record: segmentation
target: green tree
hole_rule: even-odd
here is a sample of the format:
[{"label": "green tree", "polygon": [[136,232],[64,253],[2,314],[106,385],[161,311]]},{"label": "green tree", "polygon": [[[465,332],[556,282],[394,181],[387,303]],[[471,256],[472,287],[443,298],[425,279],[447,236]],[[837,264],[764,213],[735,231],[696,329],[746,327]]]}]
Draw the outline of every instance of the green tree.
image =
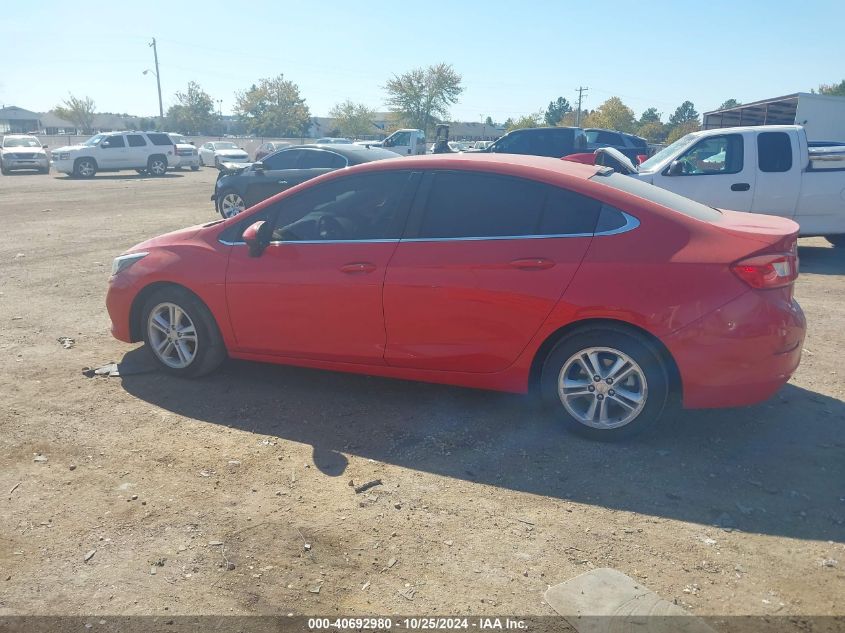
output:
[{"label": "green tree", "polygon": [[721,110],[733,108],[741,105],[742,103],[733,98],[729,98],[720,105],[718,109]]},{"label": "green tree", "polygon": [[669,118],[669,125],[676,126],[686,124],[695,121],[697,124],[699,115],[691,101],[687,100],[682,103]]},{"label": "green tree", "polygon": [[84,133],[93,133],[93,122],[95,111],[95,102],[89,97],[78,98],[71,94],[68,98],[54,108],[53,111],[59,117],[72,123]]},{"label": "green tree", "polygon": [[201,87],[197,82],[189,81],[186,92],[177,92],[175,96],[178,104],[172,106],[167,110],[166,123],[167,129],[189,135],[209,134],[216,125],[218,118],[214,111],[214,103],[211,97]]},{"label": "green tree", "polygon": [[651,121],[639,126],[637,130],[637,134],[648,141],[654,143],[660,143],[665,140],[668,132],[667,127],[659,121]]},{"label": "green tree", "polygon": [[544,120],[547,126],[557,126],[566,114],[572,111],[572,107],[566,99],[560,96],[556,101],[551,101],[548,106],[544,114]]},{"label": "green tree", "polygon": [[638,122],[640,126],[642,126],[651,123],[660,123],[661,121],[662,114],[658,112],[655,107],[650,107],[643,112]]},{"label": "green tree", "polygon": [[845,96],[845,79],[837,84],[824,84],[820,85],[818,89],[818,93],[823,95],[840,96]]},{"label": "green tree", "polygon": [[363,104],[357,104],[347,99],[347,100],[334,106],[329,112],[329,116],[333,118],[338,129],[339,135],[345,136],[351,138],[356,138],[372,134],[377,131],[373,124],[373,120],[375,116],[375,111]]},{"label": "green tree", "polygon": [[509,131],[517,129],[541,127],[543,120],[543,111],[526,115],[525,115],[515,120],[511,119],[508,119],[505,124],[505,130],[509,132]]},{"label": "green tree", "polygon": [[298,85],[288,80],[281,74],[274,78],[265,78],[260,80],[258,85],[253,84],[248,90],[236,93],[236,103],[235,110],[242,119],[245,127],[249,132],[261,136],[295,137],[306,134],[311,124],[310,111],[300,94]]},{"label": "green tree", "polygon": [[686,134],[700,130],[700,124],[696,119],[694,121],[689,121],[675,126],[671,128],[666,139],[666,143],[671,143],[677,140]]},{"label": "green tree", "polygon": [[485,120],[484,124],[488,126],[497,127],[497,125],[490,116],[487,116]]},{"label": "green tree", "polygon": [[583,121],[583,126],[615,130],[623,132],[633,132],[635,127],[635,115],[633,110],[624,104],[620,98],[616,97],[611,97],[586,117]]},{"label": "green tree", "polygon": [[391,111],[395,112],[409,126],[427,131],[431,124],[434,116],[444,119],[448,118],[449,107],[455,103],[464,89],[461,84],[462,78],[450,64],[441,63],[424,68],[417,68],[400,75],[394,75],[384,86],[388,96],[386,102]]}]

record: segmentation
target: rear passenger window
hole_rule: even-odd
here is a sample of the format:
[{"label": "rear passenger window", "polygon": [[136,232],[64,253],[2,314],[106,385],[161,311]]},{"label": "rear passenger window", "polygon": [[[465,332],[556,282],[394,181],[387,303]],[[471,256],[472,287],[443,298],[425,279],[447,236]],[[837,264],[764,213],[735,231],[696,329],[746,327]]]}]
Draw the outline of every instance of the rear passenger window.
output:
[{"label": "rear passenger window", "polygon": [[468,173],[436,173],[430,192],[419,231],[418,238],[473,238],[535,235],[543,210],[545,197],[545,185],[515,178]]},{"label": "rear passenger window", "polygon": [[602,204],[597,225],[595,230],[596,234],[612,232],[622,228],[627,224],[627,220],[623,212],[609,205]]},{"label": "rear passenger window", "polygon": [[563,235],[592,234],[595,229],[601,205],[599,201],[568,190],[549,187],[547,198],[543,215],[538,233],[542,235]]},{"label": "rear passenger window", "polygon": [[131,134],[126,136],[129,147],[139,147],[147,145],[142,135],[133,135]]},{"label": "rear passenger window", "polygon": [[147,136],[153,145],[161,146],[170,145],[174,145],[173,141],[167,134],[161,133],[149,133]]},{"label": "rear passenger window", "polygon": [[303,158],[298,167],[304,169],[315,168],[338,168],[346,166],[346,160],[334,152],[316,150],[303,151]]},{"label": "rear passenger window", "polygon": [[264,158],[262,161],[267,169],[273,170],[294,169],[298,167],[299,158],[304,150],[288,150],[272,154]]},{"label": "rear passenger window", "polygon": [[760,171],[765,172],[785,172],[790,170],[792,166],[792,147],[790,138],[788,134],[783,132],[764,132],[757,135],[758,163]]}]

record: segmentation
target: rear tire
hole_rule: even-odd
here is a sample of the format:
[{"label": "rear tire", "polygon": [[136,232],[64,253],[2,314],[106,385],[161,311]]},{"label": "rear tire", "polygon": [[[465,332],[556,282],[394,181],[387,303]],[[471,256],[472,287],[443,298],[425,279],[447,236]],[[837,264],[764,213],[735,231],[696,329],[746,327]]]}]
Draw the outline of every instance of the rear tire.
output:
[{"label": "rear tire", "polygon": [[202,154],[199,154],[199,165],[200,167],[205,166],[205,164],[202,157]]},{"label": "rear tire", "polygon": [[4,167],[0,166],[0,174],[4,175],[8,175],[9,174],[9,170],[8,170]]},{"label": "rear tire", "polygon": [[191,170],[193,171],[197,171],[199,170],[199,166],[191,166]]},{"label": "rear tire", "polygon": [[245,203],[241,195],[233,189],[226,189],[221,192],[217,198],[217,203],[218,211],[223,218],[227,219],[245,211]]},{"label": "rear tire", "polygon": [[569,430],[591,439],[606,441],[617,441],[655,429],[666,406],[669,392],[669,383],[667,369],[657,350],[642,336],[628,330],[610,325],[600,325],[577,330],[559,341],[544,362],[541,379],[542,396]]},{"label": "rear tire", "polygon": [[836,235],[832,235],[826,236],[827,241],[835,247],[840,248],[845,248],[845,234],[840,234]]},{"label": "rear tire", "polygon": [[92,178],[96,175],[97,169],[97,164],[95,160],[90,158],[80,158],[75,161],[73,171],[73,176],[77,178],[83,178],[85,179]]},{"label": "rear tire", "polygon": [[156,177],[161,177],[165,175],[167,170],[167,159],[163,156],[158,155],[149,157],[146,170],[149,175]]},{"label": "rear tire", "polygon": [[141,325],[147,350],[162,369],[170,374],[183,377],[198,377],[212,372],[226,359],[227,352],[215,320],[209,309],[195,296],[184,288],[171,286],[162,288],[152,293],[143,306]]}]

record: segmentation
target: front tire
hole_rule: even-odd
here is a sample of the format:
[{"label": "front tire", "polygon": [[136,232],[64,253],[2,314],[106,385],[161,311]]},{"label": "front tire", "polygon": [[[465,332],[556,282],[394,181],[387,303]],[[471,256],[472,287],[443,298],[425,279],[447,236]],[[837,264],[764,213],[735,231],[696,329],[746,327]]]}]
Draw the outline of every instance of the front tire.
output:
[{"label": "front tire", "polygon": [[205,164],[203,160],[202,154],[199,154],[199,165],[200,167],[205,166]]},{"label": "front tire", "polygon": [[193,171],[197,171],[199,170],[199,166],[191,166],[191,170]]},{"label": "front tire", "polygon": [[826,236],[827,241],[835,247],[840,248],[845,248],[845,234],[840,234],[836,235],[830,235]]},{"label": "front tire", "polygon": [[546,359],[542,372],[541,383],[543,399],[555,409],[558,416],[569,430],[586,437],[604,441],[620,440],[655,429],[666,406],[669,391],[668,370],[656,349],[642,335],[612,326],[596,326],[575,331],[560,341]]},{"label": "front tire", "polygon": [[223,218],[226,219],[233,217],[245,210],[245,203],[241,195],[237,192],[231,189],[226,189],[219,194],[218,201],[218,211]]},{"label": "front tire", "polygon": [[209,373],[216,369],[226,358],[226,349],[213,316],[207,307],[196,297],[187,290],[177,287],[167,287],[156,291],[147,299],[142,310],[142,323],[145,345],[154,360],[168,373],[184,377],[198,377]]},{"label": "front tire", "polygon": [[95,160],[90,158],[81,158],[74,163],[73,176],[77,178],[82,178],[86,179],[94,177],[97,171],[97,164]]}]

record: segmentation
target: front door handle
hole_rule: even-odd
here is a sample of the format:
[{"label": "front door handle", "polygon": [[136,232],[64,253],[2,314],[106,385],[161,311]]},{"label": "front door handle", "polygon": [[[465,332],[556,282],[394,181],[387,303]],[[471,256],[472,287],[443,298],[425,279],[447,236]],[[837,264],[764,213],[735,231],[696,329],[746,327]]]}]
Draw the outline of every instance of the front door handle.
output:
[{"label": "front door handle", "polygon": [[278,180],[278,184],[283,185],[288,185],[288,181],[284,180],[280,180],[279,182]]},{"label": "front door handle", "polygon": [[750,183],[735,183],[731,185],[731,190],[739,192],[746,191],[750,189]]},{"label": "front door handle", "polygon": [[552,268],[555,264],[555,262],[546,258],[525,258],[521,259],[517,259],[510,262],[511,267],[523,270],[539,270]]},{"label": "front door handle", "polygon": [[366,273],[370,273],[376,270],[376,265],[369,262],[357,262],[344,265],[340,268],[341,272],[349,274]]}]

